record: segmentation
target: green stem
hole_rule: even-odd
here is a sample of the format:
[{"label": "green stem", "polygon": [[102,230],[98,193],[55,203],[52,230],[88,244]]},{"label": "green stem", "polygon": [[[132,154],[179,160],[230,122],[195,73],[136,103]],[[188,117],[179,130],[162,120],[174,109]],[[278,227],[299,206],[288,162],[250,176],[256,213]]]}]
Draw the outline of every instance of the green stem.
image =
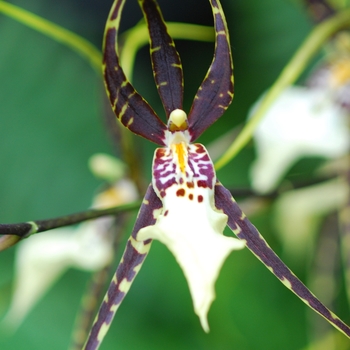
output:
[{"label": "green stem", "polygon": [[334,34],[345,27],[350,26],[350,9],[346,9],[338,13],[334,16],[318,25],[307,38],[283,70],[276,81],[266,94],[255,112],[236,139],[227,150],[215,164],[217,170],[223,167],[235,157],[250,140],[257,126],[271,105],[284,89],[295,82],[306,67],[312,58],[319,50],[324,43]]},{"label": "green stem", "polygon": [[101,52],[93,45],[90,42],[76,34],[62,27],[42,18],[19,7],[0,0],[0,12],[17,21],[20,23],[25,25],[67,46],[88,61],[94,70],[101,74],[101,65],[102,59]]},{"label": "green stem", "polygon": [[12,235],[21,237],[26,238],[33,234],[57,228],[79,223],[84,221],[98,218],[104,216],[111,216],[116,215],[123,212],[138,209],[142,203],[139,201],[132,203],[113,207],[105,209],[92,209],[82,212],[60,217],[51,219],[34,221],[27,222],[15,224],[0,224],[0,235]]}]

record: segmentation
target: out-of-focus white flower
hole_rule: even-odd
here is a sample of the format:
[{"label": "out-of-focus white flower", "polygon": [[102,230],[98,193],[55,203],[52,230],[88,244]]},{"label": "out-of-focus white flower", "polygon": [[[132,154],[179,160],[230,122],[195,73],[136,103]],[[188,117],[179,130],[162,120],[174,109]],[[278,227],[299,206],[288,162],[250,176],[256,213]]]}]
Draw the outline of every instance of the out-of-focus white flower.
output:
[{"label": "out-of-focus white flower", "polygon": [[[298,159],[307,156],[320,156],[328,158],[334,158],[344,155],[349,149],[350,142],[346,110],[334,103],[330,96],[322,89],[315,89],[293,86],[283,91],[270,108],[256,130],[254,135],[257,151],[257,158],[253,164],[251,172],[252,186],[255,190],[263,193],[273,190],[286,172]],[[253,110],[258,107],[254,105]]]},{"label": "out-of-focus white flower", "polygon": [[291,255],[295,258],[297,256],[305,256],[305,251],[311,248],[317,231],[324,216],[341,208],[345,205],[350,194],[349,189],[345,181],[340,179],[336,179],[305,188],[286,192],[277,199],[274,212],[275,224],[284,246],[285,253]]},{"label": "out-of-focus white flower", "polygon": [[[36,303],[63,273],[70,268],[75,268],[90,271],[97,271],[110,263],[113,256],[113,240],[110,230],[114,220],[110,217],[105,217],[82,223],[76,227],[60,228],[44,233],[32,236],[20,243],[17,251],[15,265],[15,287],[11,304],[8,312],[4,320],[5,323],[17,328]],[[122,178],[112,186],[95,196],[93,208],[105,208],[128,203],[136,200],[138,196],[136,188],[132,182]],[[100,172],[94,168],[95,174]]]}]

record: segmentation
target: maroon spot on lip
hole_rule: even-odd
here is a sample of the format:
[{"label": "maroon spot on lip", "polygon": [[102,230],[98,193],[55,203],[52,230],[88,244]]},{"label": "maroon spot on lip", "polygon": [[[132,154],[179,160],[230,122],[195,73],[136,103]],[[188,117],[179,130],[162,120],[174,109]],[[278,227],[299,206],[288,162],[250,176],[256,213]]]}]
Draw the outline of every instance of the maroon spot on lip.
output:
[{"label": "maroon spot on lip", "polygon": [[169,210],[166,210],[164,214],[164,216],[167,216],[169,212]]},{"label": "maroon spot on lip", "polygon": [[197,183],[198,187],[200,187],[207,188],[208,186],[206,182],[207,181],[202,180],[198,180]]},{"label": "maroon spot on lip", "polygon": [[193,200],[193,194],[189,194],[189,199],[192,200]]},{"label": "maroon spot on lip", "polygon": [[192,182],[187,182],[186,184],[188,188],[194,188],[194,183]]},{"label": "maroon spot on lip", "polygon": [[203,196],[201,195],[198,196],[198,201],[199,203],[203,202]]},{"label": "maroon spot on lip", "polygon": [[185,196],[185,190],[184,189],[181,189],[177,190],[176,194],[178,197],[182,197]]}]

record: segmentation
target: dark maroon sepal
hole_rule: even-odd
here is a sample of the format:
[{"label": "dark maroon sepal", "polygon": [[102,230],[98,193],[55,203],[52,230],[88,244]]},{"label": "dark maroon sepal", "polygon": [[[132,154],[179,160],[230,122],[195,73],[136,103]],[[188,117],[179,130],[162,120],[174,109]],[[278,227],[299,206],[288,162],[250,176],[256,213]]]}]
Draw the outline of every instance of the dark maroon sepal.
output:
[{"label": "dark maroon sepal", "polygon": [[139,0],[146,21],[148,26],[150,37],[150,52],[155,82],[165,110],[167,118],[169,118],[169,114],[175,109],[182,109],[183,97],[183,75],[181,63],[179,55],[177,51],[173,40],[168,33],[160,8],[155,0]]},{"label": "dark maroon sepal", "polygon": [[246,245],[272,273],[288,288],[313,310],[322,316],[331,324],[349,337],[350,335],[350,328],[339,318],[326,307],[322,303],[295,275],[283,262],[275,253],[255,227],[248,219],[241,210],[238,205],[232,197],[230,192],[218,182],[215,188],[215,202],[216,208],[223,211],[228,217],[228,225],[236,235],[239,238],[246,241]]},{"label": "dark maroon sepal", "polygon": [[126,77],[122,68],[119,63],[119,59],[116,48],[119,22],[111,22],[116,18],[120,17],[123,6],[123,1],[119,0],[115,4],[110,14],[110,17],[106,27],[104,42],[103,63],[103,70],[105,83],[108,95],[114,112],[116,116],[122,124],[133,132],[159,145],[165,145],[164,142],[166,126],[158,117],[150,106],[135,89]]},{"label": "dark maroon sepal", "polygon": [[193,102],[192,107],[188,116],[189,124],[189,130],[191,134],[191,142],[195,141],[205,130],[221,116],[231,103],[233,98],[233,68],[229,38],[225,17],[220,4],[219,0],[210,0],[214,16],[214,24],[216,36],[215,48],[213,60],[207,74],[198,90]]},{"label": "dark maroon sepal", "polygon": [[132,283],[144,260],[146,258],[151,240],[140,242],[146,249],[141,252],[134,247],[132,241],[136,236],[140,229],[147,226],[155,224],[156,220],[154,215],[154,211],[162,208],[162,203],[155,193],[151,184],[145,195],[143,203],[141,207],[130,239],[128,241],[120,263],[117,269],[102,303],[89,335],[84,349],[89,350],[94,350],[98,348],[105,334],[113,319],[117,309],[123,300],[126,294],[122,287],[122,283]]}]

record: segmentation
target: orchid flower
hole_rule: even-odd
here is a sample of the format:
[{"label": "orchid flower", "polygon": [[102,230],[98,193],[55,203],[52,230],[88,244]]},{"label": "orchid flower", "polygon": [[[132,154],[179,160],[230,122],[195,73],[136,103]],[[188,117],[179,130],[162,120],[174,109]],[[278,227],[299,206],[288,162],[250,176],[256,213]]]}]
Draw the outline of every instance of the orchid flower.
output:
[{"label": "orchid flower", "polygon": [[[319,156],[332,159],[347,154],[350,147],[350,139],[347,124],[347,111],[332,101],[325,90],[298,86],[291,86],[283,91],[270,108],[255,131],[254,136],[257,152],[257,157],[251,168],[252,187],[258,192],[265,193],[273,190],[290,167],[299,159],[306,156]],[[253,106],[252,111],[257,107]]]},{"label": "orchid flower", "polygon": [[[257,152],[257,157],[251,169],[252,187],[257,191],[263,193],[274,189],[290,167],[299,159],[306,156],[318,156],[330,159],[344,156],[350,151],[350,139],[348,123],[350,106],[350,32],[345,30],[337,33],[329,40],[327,53],[306,80],[306,86],[287,86],[274,101],[255,130],[254,136]],[[326,2],[322,0],[304,0],[315,21],[321,21],[335,13],[334,9]],[[261,103],[259,100],[251,109],[249,116],[253,114]]]},{"label": "orchid flower", "polygon": [[[167,124],[163,123],[150,106],[135,89],[125,75],[121,66],[116,44],[121,15],[125,0],[114,0],[105,31],[103,65],[104,78],[110,102],[118,120],[131,131],[161,146],[155,150],[152,171],[152,181],[147,190],[134,227],[118,267],[93,325],[85,346],[89,350],[99,348],[116,312],[148,254],[153,238],[163,242],[173,254],[181,267],[188,282],[195,310],[205,331],[209,331],[206,315],[215,296],[214,284],[224,260],[231,251],[247,246],[287,288],[291,289],[301,300],[328,320],[331,324],[350,337],[350,328],[322,304],[276,255],[256,229],[242,212],[228,190],[217,180],[213,164],[207,151],[203,145],[193,142],[213,123],[221,116],[231,103],[233,96],[233,84],[232,63],[228,31],[223,11],[219,0],[209,0],[213,14],[216,37],[214,57],[207,73],[195,97],[188,116],[182,108],[183,88],[182,66],[172,38],[168,34],[161,12],[155,0],[138,0],[150,32],[150,52],[155,82],[165,110]],[[226,224],[239,239],[222,236]]]}]

